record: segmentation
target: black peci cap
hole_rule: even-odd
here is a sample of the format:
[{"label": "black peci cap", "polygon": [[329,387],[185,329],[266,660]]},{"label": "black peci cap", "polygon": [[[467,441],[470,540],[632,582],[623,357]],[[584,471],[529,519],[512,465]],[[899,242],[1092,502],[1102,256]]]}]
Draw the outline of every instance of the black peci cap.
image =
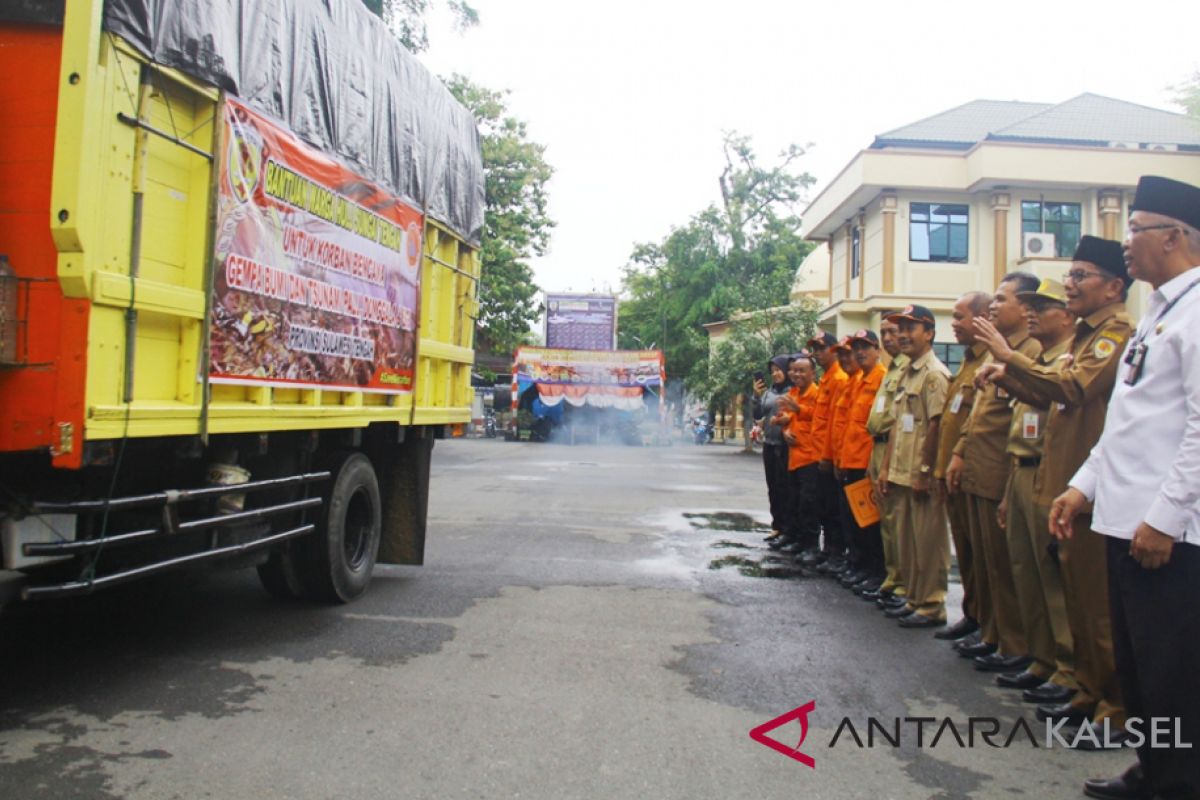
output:
[{"label": "black peci cap", "polygon": [[1123,249],[1121,243],[1084,234],[1081,238],[1072,260],[1090,263],[1109,274],[1123,279],[1128,286],[1133,281],[1129,275],[1123,254]]},{"label": "black peci cap", "polygon": [[1200,187],[1159,176],[1143,176],[1139,180],[1133,202],[1130,207],[1131,211],[1142,211],[1163,215],[1179,221],[1195,229],[1200,230]]}]

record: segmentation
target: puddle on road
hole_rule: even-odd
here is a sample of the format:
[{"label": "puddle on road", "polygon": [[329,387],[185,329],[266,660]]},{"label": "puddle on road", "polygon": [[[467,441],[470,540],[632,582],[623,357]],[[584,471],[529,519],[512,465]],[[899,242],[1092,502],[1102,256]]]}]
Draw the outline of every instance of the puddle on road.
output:
[{"label": "puddle on road", "polygon": [[764,533],[770,531],[769,527],[757,521],[748,514],[727,512],[690,513],[686,511],[683,515],[694,528],[738,532],[745,532]]},{"label": "puddle on road", "polygon": [[710,561],[708,566],[709,570],[718,570],[727,567],[736,567],[740,574],[747,577],[766,578],[802,578],[807,576],[802,568],[793,564],[789,561],[776,556],[766,556],[758,560],[749,557],[737,555],[729,555]]}]

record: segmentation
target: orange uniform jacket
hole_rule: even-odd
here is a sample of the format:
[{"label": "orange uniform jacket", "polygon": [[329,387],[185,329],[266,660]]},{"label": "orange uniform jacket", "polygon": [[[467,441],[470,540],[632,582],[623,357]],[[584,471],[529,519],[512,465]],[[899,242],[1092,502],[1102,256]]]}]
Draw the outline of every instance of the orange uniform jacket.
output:
[{"label": "orange uniform jacket", "polygon": [[835,465],[840,465],[842,456],[841,449],[849,417],[850,407],[862,374],[860,370],[851,375],[847,375],[847,379],[836,392],[834,400],[830,436],[825,458]]},{"label": "orange uniform jacket", "polygon": [[811,384],[802,395],[794,386],[788,393],[800,407],[799,412],[790,412],[786,429],[794,437],[796,444],[788,447],[788,470],[792,471],[817,462],[820,456],[812,433],[819,391],[815,384]]},{"label": "orange uniform jacket", "polygon": [[873,438],[867,430],[866,423],[871,414],[877,392],[888,370],[881,364],[877,363],[869,373],[859,372],[853,385],[854,389],[850,404],[849,414],[839,453],[840,460],[837,465],[843,469],[867,469],[874,443]]},{"label": "orange uniform jacket", "polygon": [[820,380],[813,419],[812,434],[820,460],[829,459],[831,450],[831,430],[833,418],[833,403],[837,393],[844,384],[849,381],[849,377],[835,360]]}]

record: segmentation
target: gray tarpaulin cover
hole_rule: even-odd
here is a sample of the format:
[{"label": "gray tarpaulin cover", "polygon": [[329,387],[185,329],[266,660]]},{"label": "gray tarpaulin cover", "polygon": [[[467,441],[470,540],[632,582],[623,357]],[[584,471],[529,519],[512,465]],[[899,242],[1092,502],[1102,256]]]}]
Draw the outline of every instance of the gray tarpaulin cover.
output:
[{"label": "gray tarpaulin cover", "polygon": [[220,87],[283,122],[306,142],[339,156],[343,162],[449,226],[472,243],[479,243],[484,217],[484,177],[478,132],[471,114],[391,34],[384,24],[356,0],[105,0],[104,28],[124,38],[149,58]]}]

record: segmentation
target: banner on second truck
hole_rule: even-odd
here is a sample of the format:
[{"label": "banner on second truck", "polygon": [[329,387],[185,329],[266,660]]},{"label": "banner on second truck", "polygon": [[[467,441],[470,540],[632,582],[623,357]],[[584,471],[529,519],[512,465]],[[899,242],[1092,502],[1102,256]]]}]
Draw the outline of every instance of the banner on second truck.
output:
[{"label": "banner on second truck", "polygon": [[423,222],[420,213],[234,99],[227,99],[222,107],[223,130],[219,180],[215,283],[211,319],[211,379],[216,382],[262,385],[331,387],[391,393],[412,391]]}]

